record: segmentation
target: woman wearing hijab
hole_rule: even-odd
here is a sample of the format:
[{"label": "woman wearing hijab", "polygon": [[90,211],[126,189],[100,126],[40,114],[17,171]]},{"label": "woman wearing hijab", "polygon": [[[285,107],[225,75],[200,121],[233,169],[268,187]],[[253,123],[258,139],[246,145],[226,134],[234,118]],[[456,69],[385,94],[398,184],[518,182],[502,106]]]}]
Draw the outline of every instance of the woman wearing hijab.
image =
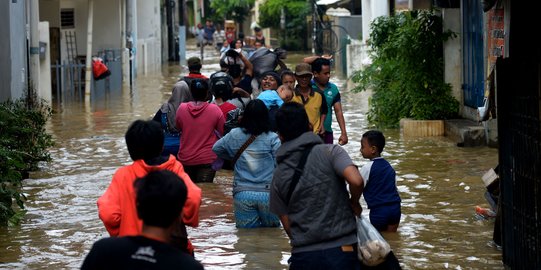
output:
[{"label": "woman wearing hijab", "polygon": [[162,155],[167,155],[171,154],[177,157],[180,145],[180,132],[175,123],[175,116],[180,103],[193,101],[193,98],[187,84],[182,80],[174,85],[171,96],[168,101],[164,103],[154,116],[153,120],[161,123],[164,134],[164,146]]}]

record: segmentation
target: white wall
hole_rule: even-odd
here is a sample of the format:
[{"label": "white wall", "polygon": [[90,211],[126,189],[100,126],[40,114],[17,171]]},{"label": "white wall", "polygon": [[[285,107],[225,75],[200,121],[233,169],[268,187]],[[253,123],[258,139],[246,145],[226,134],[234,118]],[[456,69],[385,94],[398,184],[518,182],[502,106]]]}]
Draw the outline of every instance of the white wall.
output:
[{"label": "white wall", "polygon": [[[60,27],[60,10],[64,8],[73,8],[75,19],[75,29],[61,29],[61,55],[62,59],[66,59],[66,44],[65,31],[76,31],[77,54],[83,56],[86,54],[87,38],[88,6],[88,0],[51,0],[47,1],[40,1],[40,20],[49,22],[49,27]],[[120,4],[122,0],[94,0],[93,40],[92,49],[92,54],[95,55],[99,51],[106,49],[121,49],[122,32],[121,27]]]},{"label": "white wall", "polygon": [[161,70],[161,25],[160,2],[159,0],[137,0],[137,67],[137,74],[144,74],[157,72]]},{"label": "white wall", "polygon": [[46,46],[45,57],[44,59],[40,59],[40,63],[39,67],[40,69],[39,76],[39,89],[37,89],[37,93],[39,97],[45,100],[50,104],[52,100],[51,85],[50,51],[49,30],[49,22],[40,22],[38,27],[39,31],[39,41],[47,44]]},{"label": "white wall", "polygon": [[370,58],[368,54],[368,48],[366,43],[370,35],[371,29],[370,25],[372,21],[378,17],[383,16],[389,16],[389,0],[362,0],[361,7],[363,11],[362,16],[362,35],[361,54],[361,60],[363,65],[370,63]]},{"label": "white wall", "polygon": [[39,4],[40,21],[48,21],[50,27],[60,27],[60,1],[58,0],[49,0],[47,1],[40,1]]},{"label": "white wall", "polygon": [[450,30],[458,34],[457,37],[444,43],[444,81],[451,84],[452,90],[452,94],[460,103],[460,107],[463,107],[464,103],[463,92],[461,85],[462,85],[462,39],[460,35],[461,31],[461,13],[459,8],[444,8],[442,10],[443,26],[444,30]]}]

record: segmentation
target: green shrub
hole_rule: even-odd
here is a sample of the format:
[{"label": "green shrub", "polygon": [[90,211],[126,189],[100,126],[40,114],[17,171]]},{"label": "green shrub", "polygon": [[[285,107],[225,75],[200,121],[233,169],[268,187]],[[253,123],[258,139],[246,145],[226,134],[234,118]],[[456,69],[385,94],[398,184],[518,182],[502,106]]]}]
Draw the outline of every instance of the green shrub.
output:
[{"label": "green shrub", "polygon": [[24,179],[28,172],[37,170],[39,161],[49,161],[50,159],[48,148],[54,144],[51,135],[47,134],[45,130],[45,125],[51,114],[51,110],[44,101],[39,101],[34,97],[29,98],[24,98],[14,101],[8,101],[0,104],[0,225],[12,224],[16,224],[24,213],[24,202],[26,199],[21,190],[23,177]]},{"label": "green shrub", "polygon": [[431,10],[421,10],[403,12],[391,17],[380,17],[372,22],[369,42],[372,64],[361,70],[354,73],[352,80],[358,84],[352,91],[373,90],[368,115],[369,122],[382,127],[397,127],[401,118],[424,119],[447,119],[457,116],[459,103],[452,95],[450,84],[444,82],[443,42],[457,36],[451,31],[443,31],[442,19]]}]

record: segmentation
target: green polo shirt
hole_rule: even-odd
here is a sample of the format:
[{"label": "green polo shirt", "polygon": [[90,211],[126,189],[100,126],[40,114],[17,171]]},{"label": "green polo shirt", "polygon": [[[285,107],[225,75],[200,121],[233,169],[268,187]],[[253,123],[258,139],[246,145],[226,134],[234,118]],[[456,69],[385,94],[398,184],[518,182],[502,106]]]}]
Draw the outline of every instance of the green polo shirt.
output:
[{"label": "green polo shirt", "polygon": [[324,127],[326,132],[332,132],[332,117],[334,103],[341,102],[341,97],[338,88],[334,83],[328,82],[324,90],[320,89],[317,84],[313,79],[311,85],[312,89],[321,91],[326,99],[327,107],[327,114],[324,123]]}]

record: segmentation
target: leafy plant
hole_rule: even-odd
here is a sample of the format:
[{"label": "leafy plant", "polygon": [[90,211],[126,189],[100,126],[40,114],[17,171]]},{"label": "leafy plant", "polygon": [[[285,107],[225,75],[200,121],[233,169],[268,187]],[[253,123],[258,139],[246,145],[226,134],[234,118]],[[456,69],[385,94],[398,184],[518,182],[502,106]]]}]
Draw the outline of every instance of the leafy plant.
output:
[{"label": "leafy plant", "polygon": [[[24,203],[26,199],[21,190],[23,177],[26,177],[27,173],[38,169],[38,162],[43,161],[50,161],[51,158],[47,149],[54,144],[51,135],[47,134],[45,129],[45,125],[51,114],[51,110],[43,100],[37,100],[35,96],[32,96],[14,101],[8,101],[0,104],[0,225],[11,224],[16,224],[20,219],[24,213]],[[19,209],[18,211],[14,210],[16,205]]]},{"label": "leafy plant", "polygon": [[303,50],[307,46],[304,46],[306,37],[307,27],[306,18],[311,12],[309,4],[303,0],[294,0],[290,1],[286,0],[267,0],[260,7],[259,24],[263,27],[270,27],[276,29],[282,28],[280,22],[283,10],[285,17],[285,29],[279,31],[284,34],[284,38],[280,37],[281,42],[280,46],[288,50]]},{"label": "leafy plant", "polygon": [[434,10],[419,10],[402,12],[390,17],[379,17],[371,23],[372,31],[369,38],[370,51],[372,63],[364,69],[354,73],[352,80],[358,84],[352,91],[373,90],[367,119],[373,124],[383,127],[396,127],[401,118],[424,119],[448,119],[457,115],[459,103],[452,95],[450,84],[444,82],[443,42],[456,37],[455,33],[449,30],[443,31],[442,18],[435,14]]},{"label": "leafy plant", "polygon": [[211,17],[215,19],[215,21],[219,21],[224,19],[229,20],[233,20],[238,23],[242,25],[245,19],[250,13],[250,11],[254,5],[255,0],[214,0],[210,2],[210,6],[214,12]]}]

